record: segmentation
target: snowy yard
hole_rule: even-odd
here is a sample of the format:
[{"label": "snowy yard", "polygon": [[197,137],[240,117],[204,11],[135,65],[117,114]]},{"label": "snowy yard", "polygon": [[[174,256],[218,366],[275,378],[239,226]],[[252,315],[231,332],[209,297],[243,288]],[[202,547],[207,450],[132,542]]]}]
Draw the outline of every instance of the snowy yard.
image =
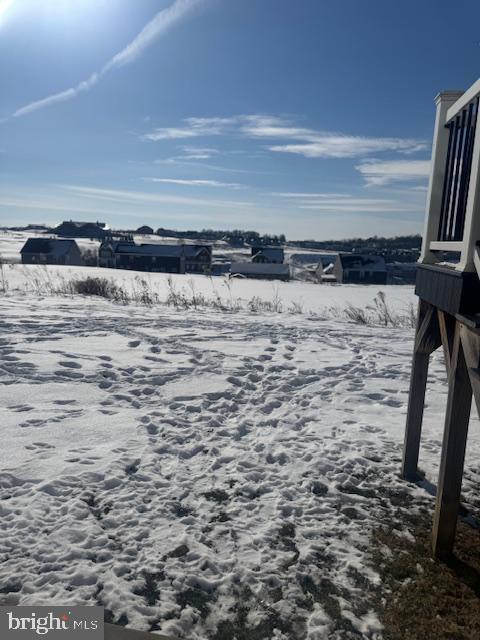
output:
[{"label": "snowy yard", "polygon": [[[369,560],[370,533],[383,524],[396,525],[399,535],[411,535],[397,518],[398,502],[411,500],[410,511],[432,506],[433,498],[424,490],[399,479],[413,334],[413,329],[356,325],[322,317],[322,308],[352,304],[370,305],[379,287],[332,287],[293,283],[278,284],[277,294],[286,301],[302,300],[305,314],[250,314],[243,310],[231,313],[208,309],[179,311],[165,306],[122,305],[94,298],[39,295],[30,289],[28,271],[19,266],[4,268],[9,292],[0,298],[0,422],[2,431],[0,585],[3,603],[97,603],[106,607],[109,618],[137,629],[157,629],[165,634],[193,640],[247,638],[303,639],[382,637],[380,617],[382,586],[377,568]],[[420,465],[435,482],[441,442],[446,389],[442,354],[433,355]],[[476,418],[471,424],[464,493],[474,501],[473,480],[480,453],[480,434]],[[272,296],[272,282],[235,281],[235,296]],[[411,287],[384,287],[389,302],[400,310],[414,299]],[[88,274],[96,272],[127,281],[139,274],[88,269]],[[197,287],[213,287],[210,278],[196,277]],[[157,275],[153,286],[165,288],[166,276]],[[188,281],[179,275],[179,287]]]}]

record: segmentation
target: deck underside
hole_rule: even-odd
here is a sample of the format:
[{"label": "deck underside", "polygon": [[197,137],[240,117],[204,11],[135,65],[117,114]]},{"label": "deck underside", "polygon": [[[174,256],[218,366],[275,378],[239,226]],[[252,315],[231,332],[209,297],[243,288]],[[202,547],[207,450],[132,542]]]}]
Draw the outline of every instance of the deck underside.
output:
[{"label": "deck underside", "polygon": [[476,272],[460,272],[451,268],[428,265],[419,265],[417,271],[416,287],[415,292],[421,299],[452,315],[463,314],[471,315],[480,312],[480,280]]}]

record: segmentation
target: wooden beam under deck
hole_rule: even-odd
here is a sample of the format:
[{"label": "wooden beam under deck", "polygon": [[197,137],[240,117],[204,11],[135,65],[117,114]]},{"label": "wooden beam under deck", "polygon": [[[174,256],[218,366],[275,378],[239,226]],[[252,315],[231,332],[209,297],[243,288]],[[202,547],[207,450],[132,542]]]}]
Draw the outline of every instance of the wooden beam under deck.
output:
[{"label": "wooden beam under deck", "polygon": [[432,545],[434,556],[439,557],[448,556],[453,551],[459,506],[466,444],[472,397],[472,392],[467,365],[460,335],[462,325],[457,321],[455,331],[448,383],[449,387],[441,460],[437,490],[436,504],[434,518]]}]

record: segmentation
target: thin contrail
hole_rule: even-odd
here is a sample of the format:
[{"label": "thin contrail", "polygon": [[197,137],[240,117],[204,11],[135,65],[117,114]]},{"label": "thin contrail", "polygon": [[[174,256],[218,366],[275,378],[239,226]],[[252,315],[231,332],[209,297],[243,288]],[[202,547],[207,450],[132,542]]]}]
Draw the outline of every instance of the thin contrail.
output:
[{"label": "thin contrail", "polygon": [[99,82],[104,75],[113,69],[127,65],[140,56],[144,50],[197,6],[206,0],[175,0],[173,4],[157,13],[153,18],[127,46],[109,60],[100,71],[91,74],[89,78],[68,89],[31,103],[20,108],[13,113],[13,117],[21,117],[44,107],[60,102],[72,99],[80,93],[88,91]]}]

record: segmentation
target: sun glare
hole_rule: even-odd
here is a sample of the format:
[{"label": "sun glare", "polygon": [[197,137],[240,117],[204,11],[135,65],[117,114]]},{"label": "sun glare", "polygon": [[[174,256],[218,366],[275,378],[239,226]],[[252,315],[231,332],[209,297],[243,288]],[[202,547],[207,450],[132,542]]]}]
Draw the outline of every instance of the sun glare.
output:
[{"label": "sun glare", "polygon": [[0,0],[0,20],[2,19],[4,15],[15,1],[16,0]]}]

